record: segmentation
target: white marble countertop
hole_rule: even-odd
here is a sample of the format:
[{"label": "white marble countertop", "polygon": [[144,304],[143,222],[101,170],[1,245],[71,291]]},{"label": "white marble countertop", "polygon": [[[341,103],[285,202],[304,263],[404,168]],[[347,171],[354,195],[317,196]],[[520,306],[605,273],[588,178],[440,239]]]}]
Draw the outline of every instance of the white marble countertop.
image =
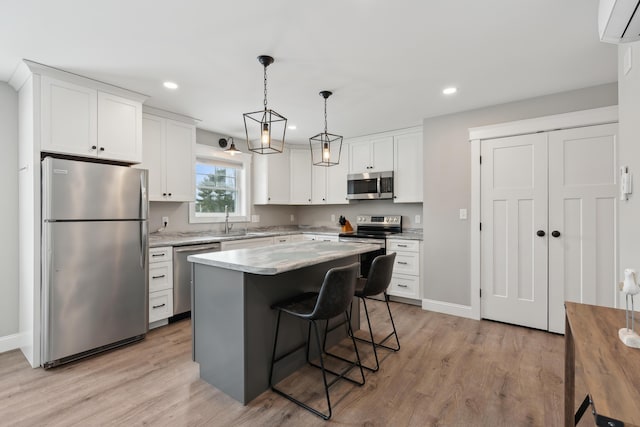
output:
[{"label": "white marble countertop", "polygon": [[378,249],[377,245],[358,243],[312,241],[305,241],[265,247],[232,250],[193,255],[187,258],[190,262],[249,273],[264,275],[273,275],[345,257],[373,251]]},{"label": "white marble countertop", "polygon": [[151,248],[165,246],[179,246],[212,243],[233,240],[255,239],[256,238],[300,234],[307,234],[338,235],[339,231],[328,230],[325,228],[305,228],[303,229],[275,230],[249,230],[246,232],[237,232],[233,231],[228,234],[211,231],[181,232],[154,232],[149,235],[149,245]]}]

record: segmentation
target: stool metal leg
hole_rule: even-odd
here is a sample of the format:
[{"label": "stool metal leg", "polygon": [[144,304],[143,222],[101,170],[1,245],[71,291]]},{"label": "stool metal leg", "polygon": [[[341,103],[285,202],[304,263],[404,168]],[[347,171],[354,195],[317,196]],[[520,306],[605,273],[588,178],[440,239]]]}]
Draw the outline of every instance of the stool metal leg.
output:
[{"label": "stool metal leg", "polygon": [[[377,352],[377,348],[380,347],[396,352],[400,349],[400,344],[395,325],[388,301],[388,296],[385,291],[383,295],[389,316],[393,331],[379,342],[375,342],[372,329],[366,301],[367,297],[362,298],[366,318],[369,331],[370,340],[357,337],[353,337],[359,341],[368,343],[372,345],[375,361],[375,367],[362,366],[366,369],[372,372],[375,372],[379,370],[379,360]],[[395,336],[396,346],[392,347],[382,344],[392,336]]]}]

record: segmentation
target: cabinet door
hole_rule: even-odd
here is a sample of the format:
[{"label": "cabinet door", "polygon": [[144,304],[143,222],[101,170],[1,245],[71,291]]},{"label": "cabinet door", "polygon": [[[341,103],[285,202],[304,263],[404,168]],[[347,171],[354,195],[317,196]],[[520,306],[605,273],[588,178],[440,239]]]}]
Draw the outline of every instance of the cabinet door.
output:
[{"label": "cabinet door", "polygon": [[268,204],[289,204],[290,194],[290,174],[289,151],[282,152],[284,153],[266,155],[268,160]]},{"label": "cabinet door", "polygon": [[102,158],[135,163],[140,163],[142,159],[142,106],[140,102],[134,101],[104,92],[98,92],[98,156]]},{"label": "cabinet door", "polygon": [[165,123],[164,119],[152,115],[144,114],[142,120],[143,134],[143,162],[138,167],[148,170],[148,179],[149,201],[165,201],[166,197],[162,195],[166,193],[165,186],[165,173],[164,169],[165,161]]},{"label": "cabinet door", "polygon": [[311,203],[312,185],[311,170],[312,170],[310,150],[305,149],[303,150],[290,150],[290,172],[291,176],[290,183],[290,204],[306,205]]},{"label": "cabinet door", "polygon": [[193,149],[195,142],[195,126],[171,120],[166,120],[166,159],[165,168],[167,200],[171,201],[190,202],[195,200],[195,177]]},{"label": "cabinet door", "polygon": [[349,151],[343,146],[339,165],[338,165],[327,168],[326,190],[326,204],[348,204],[349,202],[347,198],[347,178],[349,167]]},{"label": "cabinet door", "polygon": [[312,166],[312,204],[326,204],[326,185],[327,167],[319,166]]},{"label": "cabinet door", "polygon": [[371,148],[368,140],[362,142],[352,143],[348,146],[350,146],[349,154],[350,162],[349,173],[357,173],[370,172],[372,167],[371,160]]},{"label": "cabinet door", "polygon": [[423,202],[423,182],[422,133],[417,133],[394,137],[394,202],[401,203]]},{"label": "cabinet door", "polygon": [[97,91],[92,89],[66,82],[42,76],[41,111],[41,150],[43,151],[94,157],[97,152]]},{"label": "cabinet door", "polygon": [[370,171],[383,172],[388,171],[392,171],[394,166],[393,157],[393,137],[386,137],[370,140],[372,168]]}]

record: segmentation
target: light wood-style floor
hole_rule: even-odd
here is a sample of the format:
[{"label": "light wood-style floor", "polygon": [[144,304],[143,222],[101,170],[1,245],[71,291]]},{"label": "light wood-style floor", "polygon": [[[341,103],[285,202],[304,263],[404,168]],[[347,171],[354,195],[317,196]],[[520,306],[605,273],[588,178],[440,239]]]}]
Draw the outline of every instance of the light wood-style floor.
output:
[{"label": "light wood-style floor", "polygon": [[[563,336],[487,321],[476,321],[424,311],[415,306],[391,303],[403,348],[397,353],[384,352],[385,357],[380,372],[366,374],[367,382],[362,388],[343,381],[330,389],[335,411],[330,422],[326,422],[268,390],[246,407],[199,379],[198,365],[191,361],[190,320],[185,320],[151,331],[143,342],[48,371],[30,368],[19,350],[0,354],[0,425],[44,426],[142,425],[165,426],[320,426],[330,424],[360,426],[561,426],[563,410]],[[283,386],[311,397],[323,397],[319,371],[304,368],[283,382]],[[579,425],[594,425],[588,413]],[[361,351],[370,357],[370,350],[361,345]],[[575,395],[584,396],[579,383]],[[377,317],[384,313],[382,307],[375,310]]]}]

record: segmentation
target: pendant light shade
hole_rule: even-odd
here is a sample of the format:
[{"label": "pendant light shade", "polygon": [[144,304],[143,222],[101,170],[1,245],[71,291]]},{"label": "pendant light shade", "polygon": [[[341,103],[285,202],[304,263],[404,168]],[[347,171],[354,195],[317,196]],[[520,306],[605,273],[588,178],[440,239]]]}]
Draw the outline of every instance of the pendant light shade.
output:
[{"label": "pendant light shade", "polygon": [[233,155],[241,153],[241,151],[236,148],[234,141],[232,137],[229,137],[228,140],[230,141],[230,145],[228,149],[224,150],[224,152],[229,154],[233,156]]},{"label": "pendant light shade", "polygon": [[282,153],[284,148],[285,136],[287,121],[285,117],[275,111],[268,108],[267,103],[267,67],[275,61],[271,56],[262,55],[258,57],[259,62],[264,66],[264,109],[257,111],[243,114],[248,149],[253,152],[260,154]]},{"label": "pendant light shade", "polygon": [[338,135],[332,134],[327,132],[327,98],[333,94],[329,91],[322,91],[318,94],[324,98],[324,115],[325,121],[324,132],[317,134],[309,139],[312,157],[312,165],[328,167],[338,165],[340,160],[343,137]]}]

